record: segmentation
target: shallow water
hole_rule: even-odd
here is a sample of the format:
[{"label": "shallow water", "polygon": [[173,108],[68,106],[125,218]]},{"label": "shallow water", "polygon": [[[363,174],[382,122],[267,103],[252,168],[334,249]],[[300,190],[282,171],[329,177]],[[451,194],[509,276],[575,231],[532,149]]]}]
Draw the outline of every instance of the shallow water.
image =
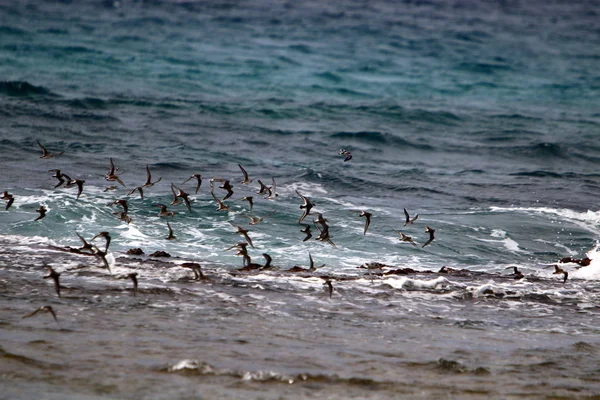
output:
[{"label": "shallow water", "polygon": [[[43,393],[50,398],[271,398],[591,397],[599,393],[599,262],[598,159],[600,19],[592,3],[344,2],[335,3],[126,1],[61,3],[32,1],[0,6],[0,115],[1,187],[16,197],[12,207],[0,212],[1,376],[7,398],[26,398]],[[230,223],[247,227],[255,248],[248,248],[253,262],[263,263],[262,253],[269,253],[279,270],[241,273],[242,259],[227,248],[242,240]],[[110,232],[109,273],[96,258],[57,250],[81,245],[75,231],[89,240],[102,230]],[[317,237],[316,212],[328,219],[332,243],[303,239],[299,191],[312,200],[315,213],[304,219]],[[219,212],[210,190],[210,178],[230,179],[236,193],[225,202],[231,210]],[[50,171],[55,168],[86,183],[80,199],[75,188],[57,187]],[[591,258],[591,265],[564,264],[569,280],[554,274],[554,264],[564,257]],[[191,212],[182,204],[172,206],[171,182],[191,194]],[[62,297],[58,298],[44,268],[47,263],[61,273]],[[144,198],[127,192],[146,181],[146,164],[159,182],[144,189]],[[192,281],[193,272],[177,265],[191,261],[200,263],[208,281]],[[260,180],[270,186],[275,179],[277,198],[268,200],[257,194]],[[126,187],[104,180],[112,158]],[[116,219],[121,207],[108,204],[127,198],[131,224]],[[319,270],[297,274],[285,272],[290,266],[309,266],[309,253]],[[56,310],[58,325],[48,313],[21,318],[44,304]],[[130,280],[119,278],[137,271],[140,290],[134,298]],[[37,139],[52,152],[65,154],[41,160]],[[199,191],[185,179],[198,172],[204,178]],[[359,209],[374,213],[366,235]],[[168,204],[175,217],[159,217],[157,203]],[[394,229],[413,237],[418,246],[400,242]],[[435,240],[425,248],[426,225],[435,229]],[[403,208],[420,218],[405,227]],[[387,265],[382,270],[357,268],[373,261]],[[247,170],[253,182],[243,185],[239,163]],[[45,219],[34,221],[41,203],[49,210]],[[265,217],[259,225],[248,226],[248,216]],[[526,276],[521,281],[510,275],[516,265]],[[172,255],[163,259],[148,256],[159,249]],[[354,157],[346,163],[338,150],[348,149]],[[143,248],[144,256],[125,255],[134,247]],[[332,280],[334,290],[330,299],[324,277]],[[166,219],[177,238],[168,242]],[[470,272],[439,273],[441,266]],[[222,199],[226,193],[215,181],[215,195]],[[253,210],[241,197],[254,196]],[[91,242],[103,249],[103,238]]]}]

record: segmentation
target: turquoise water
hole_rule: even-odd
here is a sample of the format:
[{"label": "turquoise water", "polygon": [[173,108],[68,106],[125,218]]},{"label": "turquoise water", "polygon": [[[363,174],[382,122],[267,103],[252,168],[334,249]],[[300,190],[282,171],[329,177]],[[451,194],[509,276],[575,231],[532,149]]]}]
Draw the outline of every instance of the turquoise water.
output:
[{"label": "turquoise water", "polygon": [[[597,394],[598,279],[600,275],[596,249],[600,220],[597,204],[600,119],[600,20],[595,2],[357,2],[294,2],[100,1],[64,2],[30,1],[0,5],[0,114],[1,188],[16,197],[11,209],[0,212],[1,267],[5,372],[14,397],[26,398],[38,388],[63,396],[136,397],[123,380],[127,370],[143,383],[145,398],[191,396],[198,384],[214,397],[343,397],[437,396],[452,389],[458,398]],[[243,260],[225,249],[242,240],[230,223],[246,227],[255,246],[249,252],[253,262],[263,262],[262,253],[269,253],[281,271],[296,265],[308,267],[309,253],[322,268],[303,277],[279,272],[235,275]],[[100,231],[110,231],[109,274],[95,259],[52,250],[80,244],[76,231],[89,240]],[[332,243],[302,240],[298,191],[315,202],[315,213],[305,218],[316,238],[316,212],[328,219]],[[40,361],[89,370],[91,365],[112,373],[111,378],[94,378],[95,390],[68,379],[74,369],[55,371]],[[230,179],[235,194],[225,202],[231,210],[219,212],[210,190],[210,178]],[[40,318],[20,320],[21,316],[45,303],[53,304],[67,333]],[[173,257],[158,266],[125,255],[133,247],[166,251]],[[44,274],[44,262],[61,272],[67,295],[58,300]],[[570,279],[563,285],[552,264],[564,257],[592,258],[591,266],[565,264]],[[212,283],[204,285],[189,281],[191,271],[175,266],[184,261],[199,262]],[[86,182],[78,200],[76,188],[57,187],[51,168]],[[192,366],[192,375],[166,369],[184,358],[211,365],[212,373]],[[71,343],[88,357],[58,359],[50,349]],[[140,295],[133,299],[125,281],[114,278],[133,271],[140,275]],[[190,194],[191,212],[182,204],[172,206],[171,182]],[[144,343],[127,341],[144,315],[151,329]],[[168,204],[176,240],[167,241],[166,217],[159,217],[157,203]],[[144,189],[144,198],[128,192],[146,181],[146,164],[159,183]],[[117,219],[115,199],[128,199],[130,224]],[[275,179],[277,198],[265,199],[258,194],[258,179],[270,186]],[[105,179],[111,157],[126,188]],[[562,363],[574,353],[589,356],[587,367]],[[442,266],[472,271],[466,276],[436,274]],[[366,235],[358,210],[367,210],[374,215]],[[420,271],[406,276],[379,274],[399,267]],[[320,275],[333,278],[334,294],[329,300]],[[366,272],[356,267],[375,261],[389,268]],[[195,173],[204,178],[197,195],[193,182],[182,183]],[[412,237],[420,246],[399,242],[395,229]],[[51,152],[64,154],[42,160],[38,140]],[[105,352],[97,328],[114,338]],[[531,358],[551,366],[541,378]],[[515,265],[526,274],[525,282],[509,277]],[[200,328],[208,340],[196,349],[195,334]],[[39,345],[37,335],[42,326],[52,338]],[[427,226],[435,229],[435,240],[425,248]],[[405,227],[403,208],[419,219]],[[40,204],[49,210],[45,219],[34,221]],[[21,384],[34,376],[41,384],[26,390]],[[253,182],[245,186],[238,163],[247,170]],[[261,224],[249,226],[248,216],[265,217]],[[327,322],[329,339],[320,341],[322,324]],[[345,163],[339,149],[351,151],[353,158]],[[226,193],[215,181],[215,195],[222,199]],[[255,201],[252,211],[242,197],[251,195]],[[516,379],[523,383],[512,391],[506,385]],[[22,370],[20,355],[32,361]],[[110,359],[117,353],[126,358],[122,363]],[[160,382],[160,390],[141,376]],[[372,331],[383,341],[373,344]],[[476,329],[477,340],[465,340]],[[200,315],[204,325],[189,320]],[[82,383],[92,377],[77,373]],[[224,340],[228,351],[217,352]]]}]

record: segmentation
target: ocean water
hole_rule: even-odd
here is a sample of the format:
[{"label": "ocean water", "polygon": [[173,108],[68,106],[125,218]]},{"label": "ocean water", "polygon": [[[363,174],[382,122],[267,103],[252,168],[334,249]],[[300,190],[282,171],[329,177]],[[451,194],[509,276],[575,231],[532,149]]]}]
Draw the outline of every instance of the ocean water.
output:
[{"label": "ocean water", "polygon": [[[0,378],[5,398],[265,398],[594,398],[600,391],[600,212],[598,207],[600,146],[600,3],[592,1],[399,1],[286,2],[282,1],[46,1],[0,2],[0,190],[15,196],[11,208],[0,202]],[[230,247],[243,240],[232,224],[247,228],[254,247],[247,247],[253,263],[264,263],[262,253],[271,254],[276,270],[239,271],[244,262]],[[106,270],[98,259],[66,250],[81,246],[76,232],[89,241],[102,230],[111,234]],[[230,179],[235,194],[224,201],[230,210],[219,211],[210,189],[212,179]],[[316,204],[305,220],[314,237],[303,242],[299,192]],[[56,187],[53,168],[85,183],[79,199],[76,188]],[[552,272],[563,257],[590,258],[589,266],[563,262],[568,280]],[[189,193],[191,209],[172,203],[171,183]],[[318,241],[317,212],[329,221],[331,242]],[[127,199],[130,224],[118,219],[116,199]],[[61,297],[57,295],[45,265],[60,273]],[[146,165],[158,183],[139,192],[127,193],[146,182]],[[111,158],[124,185],[105,179]],[[197,281],[185,262],[199,263],[207,280]],[[22,318],[41,306],[51,305],[58,319],[42,313]],[[294,266],[309,267],[309,256],[320,269],[295,273],[285,271]],[[259,181],[276,189],[272,199],[258,193]],[[139,288],[135,296],[126,274],[137,273]],[[166,204],[175,215],[161,218],[157,204]],[[416,246],[400,241],[396,230],[414,238]],[[373,213],[367,234],[361,209]],[[435,240],[425,247],[427,226],[435,230]],[[221,200],[227,194],[215,180],[214,195]],[[194,180],[184,182],[195,173],[203,177],[197,194]],[[419,219],[405,227],[404,209]],[[56,156],[44,159],[38,141]],[[240,164],[253,181],[243,185]],[[48,209],[46,217],[35,222],[41,205]],[[142,248],[144,256],[127,255],[131,248]],[[150,257],[155,250],[168,252],[168,258]],[[177,239],[166,240],[169,222]],[[345,161],[339,149],[350,151],[353,159]],[[253,209],[241,197],[254,196]],[[91,243],[104,250],[103,237]],[[515,280],[514,266],[526,276]],[[250,216],[265,218],[250,226]]]}]

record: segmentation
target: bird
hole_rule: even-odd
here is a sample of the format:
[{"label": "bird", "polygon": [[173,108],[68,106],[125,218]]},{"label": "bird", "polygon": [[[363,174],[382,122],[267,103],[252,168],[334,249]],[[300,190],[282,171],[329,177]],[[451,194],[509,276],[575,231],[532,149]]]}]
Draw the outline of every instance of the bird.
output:
[{"label": "bird", "polygon": [[520,279],[524,278],[524,274],[520,271],[518,269],[515,265],[513,268],[513,272],[514,271],[512,275],[514,279]]},{"label": "bird", "polygon": [[107,252],[111,241],[111,237],[108,231],[102,231],[93,237],[90,241],[92,241],[97,238],[102,237],[105,239],[106,243],[105,249],[104,252]]},{"label": "bird", "polygon": [[2,191],[2,197],[1,195],[0,199],[5,200],[7,200],[7,203],[5,207],[5,210],[7,210],[10,208],[14,201],[14,199],[13,195],[9,194],[8,191],[4,191],[3,193]]},{"label": "bird", "polygon": [[117,186],[113,185],[111,185],[107,187],[102,191],[105,192],[113,190],[116,190],[117,188]]},{"label": "bird", "polygon": [[107,269],[112,274],[109,263],[108,262],[106,258],[107,253],[105,251],[101,251],[100,249],[93,245],[92,249],[93,253],[92,254],[103,263],[103,267]]},{"label": "bird", "polygon": [[158,203],[153,206],[160,207],[160,210],[158,215],[161,217],[168,217],[166,216],[174,217],[174,213],[173,211],[169,211],[167,210],[167,206],[163,204]]},{"label": "bird", "polygon": [[[315,221],[315,225],[320,232],[319,236],[314,240],[320,241],[327,242],[333,246],[333,247],[337,247],[332,241],[329,232],[329,226],[326,224],[322,224],[322,228],[317,225],[318,221]],[[328,220],[323,220],[326,221]]]},{"label": "bird", "polygon": [[110,206],[114,205],[118,205],[122,207],[124,212],[127,213],[128,211],[128,204],[126,199],[118,199],[108,204]]},{"label": "bird", "polygon": [[404,226],[409,225],[407,224],[412,224],[417,220],[419,215],[418,214],[413,218],[411,219],[407,210],[404,207],[405,221]]},{"label": "bird", "polygon": [[229,180],[221,180],[222,185],[218,187],[227,191],[227,195],[221,200],[223,201],[227,199],[233,195],[234,193],[232,189],[233,188]]},{"label": "bird", "polygon": [[132,219],[126,212],[122,211],[118,212],[112,212],[114,213],[112,214],[117,216],[119,220],[126,222],[128,224],[130,224],[132,220]]},{"label": "bird", "polygon": [[425,230],[428,234],[429,232],[429,238],[422,247],[422,248],[428,245],[433,241],[435,237],[434,238],[435,229],[433,229],[428,226],[427,225]]},{"label": "bird", "polygon": [[170,205],[177,205],[181,203],[181,201],[177,195],[177,193],[173,184],[172,184],[170,188],[173,196],[173,200],[171,201]]},{"label": "bird", "polygon": [[271,187],[268,187],[267,189],[269,193],[266,199],[274,199],[279,196],[276,192],[276,183],[274,177],[272,177],[272,183]]},{"label": "bird", "polygon": [[123,276],[118,277],[118,279],[125,279],[130,278],[133,283],[133,295],[135,298],[137,293],[138,287],[138,278],[137,280],[138,273],[134,272]]},{"label": "bird", "polygon": [[250,211],[252,211],[253,207],[253,197],[251,196],[247,196],[242,198],[239,200],[243,200],[248,202],[250,207]]},{"label": "bird", "polygon": [[92,252],[93,251],[92,247],[94,247],[89,243],[77,232],[75,232],[82,242],[82,246],[78,249],[81,251],[88,251]]},{"label": "bird", "polygon": [[226,205],[222,200],[218,199],[214,193],[214,189],[212,185],[211,186],[211,194],[215,201],[217,202],[218,206],[217,211],[225,211],[229,210],[229,206]]},{"label": "bird", "polygon": [[362,210],[360,213],[359,217],[365,217],[365,222],[364,231],[363,235],[366,235],[366,233],[369,227],[371,220],[372,213]]},{"label": "bird", "polygon": [[264,217],[260,217],[256,216],[244,215],[250,220],[249,225],[256,225],[263,221],[264,219]]},{"label": "bird", "polygon": [[179,264],[180,267],[187,268],[191,269],[193,271],[195,280],[205,280],[206,278],[203,273],[201,267],[200,263],[188,262],[186,263]]},{"label": "bird", "polygon": [[262,195],[267,193],[268,189],[268,188],[260,179],[256,181],[259,183],[260,187],[258,192],[255,193],[260,194]]},{"label": "bird", "polygon": [[250,181],[248,174],[245,169],[240,165],[242,164],[238,164],[239,167],[242,172],[244,178],[240,183],[244,184],[248,184],[253,181],[251,179]]},{"label": "bird", "polygon": [[161,177],[157,180],[154,182],[151,181],[152,178],[150,170],[148,165],[146,165],[147,177],[146,182],[141,186],[144,187],[150,187],[159,182],[162,180],[162,177]]},{"label": "bird", "polygon": [[309,267],[308,269],[297,266],[295,266],[287,270],[287,272],[312,272],[319,268],[321,268],[325,266],[325,264],[322,265],[318,267],[315,267],[314,261],[310,252],[309,253]]},{"label": "bird", "polygon": [[83,186],[85,182],[85,180],[77,179],[71,179],[66,185],[65,187],[69,188],[75,186],[79,187],[78,188],[78,192],[76,198],[76,200],[78,200],[83,191]]},{"label": "bird", "polygon": [[312,236],[312,234],[310,230],[310,225],[304,224],[302,224],[304,227],[305,228],[299,231],[306,234],[306,235],[304,239],[303,238],[303,242],[308,241]]},{"label": "bird", "polygon": [[244,255],[244,263],[243,267],[238,270],[243,271],[247,271],[259,269],[263,270],[272,268],[271,267],[271,265],[272,259],[270,255],[266,253],[262,254],[266,261],[264,265],[263,265],[256,263],[252,263],[249,255]]},{"label": "bird", "polygon": [[54,190],[55,189],[59,187],[67,182],[71,181],[71,179],[68,175],[61,173],[61,169],[50,169],[52,170],[48,170],[48,172],[55,172],[55,174],[51,177],[56,177],[59,182],[54,186]]},{"label": "bird", "polygon": [[401,232],[396,230],[394,230],[396,233],[400,235],[399,241],[407,242],[413,245],[413,246],[417,246],[417,244],[413,241],[412,237],[408,236]]},{"label": "bird", "polygon": [[116,171],[118,171],[118,168],[116,168],[113,162],[112,158],[110,158],[110,165],[109,172],[105,175],[105,179],[109,181],[116,181],[119,183],[123,186],[125,186],[125,185],[121,179],[116,175]]},{"label": "bird", "polygon": [[46,279],[51,278],[54,282],[55,290],[57,294],[58,297],[61,298],[60,289],[59,278],[61,274],[55,271],[51,266],[47,265],[46,266],[46,267],[48,271],[48,275],[47,275],[42,278]]},{"label": "bird", "polygon": [[324,218],[322,214],[323,213],[317,213],[317,219],[313,222],[320,224],[325,228],[328,228],[328,224],[327,223],[328,219]]},{"label": "bird", "polygon": [[244,214],[241,215],[243,215],[250,220],[249,225],[256,225],[262,222],[264,219],[265,218],[269,217],[275,213],[276,212],[275,210],[271,212],[262,217],[256,216],[252,216]]},{"label": "bird", "polygon": [[183,182],[182,185],[193,179],[196,179],[197,181],[196,189],[195,190],[195,194],[197,194],[201,186],[202,182],[201,174],[193,174],[193,175]]},{"label": "bird", "polygon": [[48,210],[46,209],[44,205],[40,205],[40,207],[35,211],[38,212],[40,215],[33,221],[37,221],[42,219],[45,217]]},{"label": "bird", "polygon": [[339,155],[341,155],[345,156],[344,162],[346,162],[352,159],[352,154],[348,151],[344,149],[340,149],[339,151]]},{"label": "bird", "polygon": [[324,283],[323,285],[328,287],[329,297],[330,298],[332,298],[333,290],[334,290],[333,287],[331,280],[327,278]]},{"label": "bird", "polygon": [[170,222],[167,222],[168,230],[168,237],[165,239],[169,240],[173,240],[176,239],[176,238],[173,233],[173,231],[169,223]]},{"label": "bird", "polygon": [[144,198],[143,186],[138,186],[130,190],[127,194],[128,196],[131,195],[137,191],[138,191],[141,199],[143,200]]},{"label": "bird", "polygon": [[192,211],[191,208],[190,202],[188,197],[188,193],[185,192],[181,189],[176,186],[172,183],[171,182],[171,186],[174,194],[176,198],[182,198],[185,203],[187,207],[190,212]]},{"label": "bird", "polygon": [[309,198],[301,194],[296,189],[296,193],[300,196],[303,201],[303,204],[298,208],[303,209],[304,209],[304,213],[303,214],[300,218],[298,222],[299,223],[301,223],[304,219],[310,212],[314,205],[309,199]]},{"label": "bird", "polygon": [[243,236],[246,240],[250,246],[254,248],[252,241],[249,236],[248,233],[249,231],[238,225],[234,224],[231,222],[229,222],[232,226],[236,228],[236,232]]},{"label": "bird", "polygon": [[555,274],[563,274],[563,283],[565,283],[567,281],[568,277],[568,272],[559,267],[555,265],[555,272],[552,273]]},{"label": "bird", "polygon": [[41,158],[45,159],[54,157],[55,156],[61,155],[65,152],[64,151],[59,153],[54,154],[49,152],[38,140],[37,142],[38,146],[42,149],[43,153],[40,157]]},{"label": "bird", "polygon": [[62,329],[59,323],[55,312],[51,306],[46,305],[40,307],[32,312],[22,317],[23,319],[32,317],[41,312],[42,313],[50,313],[53,317],[60,329]]}]

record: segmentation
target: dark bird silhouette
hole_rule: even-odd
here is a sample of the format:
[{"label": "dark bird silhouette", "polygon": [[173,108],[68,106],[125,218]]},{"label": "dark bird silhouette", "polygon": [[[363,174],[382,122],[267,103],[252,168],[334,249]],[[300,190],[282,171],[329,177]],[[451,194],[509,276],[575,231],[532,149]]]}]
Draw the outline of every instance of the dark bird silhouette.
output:
[{"label": "dark bird silhouette", "polygon": [[310,230],[310,225],[305,224],[301,224],[305,227],[301,231],[303,234],[304,232],[306,236],[305,237],[303,240],[303,242],[308,241],[312,236],[312,234]]},{"label": "dark bird silhouette", "polygon": [[189,262],[187,263],[183,263],[179,265],[181,267],[190,269],[193,271],[195,280],[205,280],[206,278],[203,273],[201,267],[202,266],[198,263]]},{"label": "dark bird silhouette", "polygon": [[366,233],[370,225],[372,213],[362,210],[359,216],[360,217],[365,217],[365,222],[364,231],[363,235],[366,235]]},{"label": "dark bird silhouette", "polygon": [[41,206],[35,211],[38,212],[40,215],[33,221],[37,221],[42,219],[45,217],[48,210],[43,205],[39,205]]},{"label": "dark bird silhouette", "polygon": [[78,236],[82,243],[82,246],[78,249],[81,251],[89,251],[90,253],[93,252],[92,245],[85,240],[78,232],[75,232],[77,236]]},{"label": "dark bird silhouette", "polygon": [[72,179],[67,175],[62,173],[60,169],[50,169],[52,170],[48,170],[48,172],[55,172],[55,173],[52,177],[56,178],[59,182],[54,186],[54,190],[55,189],[59,187],[67,182],[68,182]]},{"label": "dark bird silhouette", "polygon": [[137,280],[138,273],[134,272],[120,277],[117,279],[129,279],[132,281],[133,285],[133,295],[135,298],[138,290],[138,278]]},{"label": "dark bird silhouette", "polygon": [[244,263],[243,267],[238,270],[243,271],[249,271],[259,269],[263,270],[270,269],[271,265],[272,259],[270,255],[266,253],[262,254],[266,261],[264,265],[263,265],[256,263],[252,263],[251,260],[250,256],[246,254],[244,256]]},{"label": "dark bird silhouette", "polygon": [[552,273],[555,274],[563,274],[563,283],[567,283],[566,282],[568,278],[568,272],[559,267],[555,265],[555,272]]},{"label": "dark bird silhouette", "polygon": [[5,210],[7,210],[10,208],[14,201],[14,197],[6,191],[5,191],[3,192],[2,193],[2,197],[1,195],[0,199],[5,200],[7,200],[7,203],[5,207]]},{"label": "dark bird silhouette", "polygon": [[250,207],[250,211],[252,211],[253,207],[253,197],[251,196],[247,196],[242,198],[239,200],[243,200],[248,202]]},{"label": "dark bird silhouette", "polygon": [[314,204],[305,196],[301,194],[296,190],[296,192],[301,198],[303,200],[303,204],[298,208],[303,209],[304,209],[304,213],[303,214],[300,218],[298,222],[299,223],[301,223],[307,215],[309,215],[311,210],[314,206]]},{"label": "dark bird silhouette", "polygon": [[143,186],[137,186],[129,191],[127,195],[129,196],[133,194],[137,191],[139,192],[140,197],[143,201],[144,197],[144,195]]},{"label": "dark bird silhouette", "polygon": [[110,158],[110,165],[109,172],[105,175],[105,179],[109,181],[116,181],[122,185],[122,186],[126,186],[125,185],[121,179],[116,175],[116,171],[118,171],[118,168],[116,168],[113,162],[112,158]]},{"label": "dark bird silhouette", "polygon": [[252,241],[249,236],[248,233],[249,231],[238,225],[234,224],[231,222],[229,222],[232,226],[236,228],[236,232],[243,236],[246,240],[250,246],[254,248]]},{"label": "dark bird silhouette", "polygon": [[334,289],[332,283],[330,279],[326,279],[323,285],[328,287],[329,297],[330,298],[332,298],[333,291]]},{"label": "dark bird silhouette", "polygon": [[197,181],[196,189],[195,190],[195,194],[197,194],[201,186],[202,182],[201,174],[195,174],[191,176],[186,180],[182,183],[182,185],[193,179],[196,179]]},{"label": "dark bird silhouette", "polygon": [[167,222],[168,230],[168,235],[166,239],[168,240],[172,240],[176,239],[176,238],[173,233],[173,231],[169,223],[170,222]]},{"label": "dark bird silhouette", "polygon": [[258,192],[255,193],[260,194],[262,195],[267,194],[269,188],[268,188],[260,179],[256,181],[259,183],[260,187]]},{"label": "dark bird silhouette", "polygon": [[38,140],[37,142],[38,146],[42,149],[43,153],[40,157],[41,158],[45,159],[54,157],[55,156],[61,155],[65,152],[64,151],[59,153],[54,154],[49,152]]},{"label": "dark bird silhouette", "polygon": [[428,226],[427,225],[425,230],[428,234],[429,232],[429,238],[422,247],[424,247],[428,245],[435,239],[434,235],[435,231],[435,229],[433,229]]},{"label": "dark bird silhouette", "polygon": [[404,226],[409,225],[407,224],[412,224],[417,220],[419,215],[418,214],[413,218],[411,219],[407,210],[404,207],[405,221]]},{"label": "dark bird silhouette", "polygon": [[54,282],[55,290],[57,294],[57,296],[61,299],[59,278],[61,274],[57,272],[50,266],[46,266],[46,267],[48,271],[48,275],[47,275],[42,278],[47,279],[51,278]]},{"label": "dark bird silhouette", "polygon": [[104,238],[106,242],[105,250],[103,251],[107,252],[111,241],[111,237],[108,231],[102,231],[93,237],[90,241],[92,241],[100,237]]},{"label": "dark bird silhouette", "polygon": [[181,189],[176,186],[172,183],[171,184],[173,191],[174,189],[175,197],[178,198],[182,198],[185,203],[187,207],[190,212],[192,211],[191,208],[190,202],[188,197],[189,195]]},{"label": "dark bird silhouette", "polygon": [[513,272],[514,271],[512,275],[514,279],[520,279],[524,278],[524,274],[520,271],[518,269],[515,265],[513,268]]},{"label": "dark bird silhouette", "polygon": [[234,193],[232,189],[233,188],[229,180],[221,180],[222,184],[222,185],[218,187],[227,191],[227,192],[226,196],[221,200],[224,201],[233,195]]},{"label": "dark bird silhouette", "polygon": [[118,199],[108,204],[109,206],[116,205],[121,206],[124,212],[127,213],[128,211],[128,204],[126,199]]},{"label": "dark bird silhouette", "polygon": [[59,328],[60,330],[61,328],[59,323],[55,312],[51,306],[46,305],[40,307],[32,312],[22,317],[23,318],[29,318],[34,316],[38,314],[39,313],[50,313],[53,317]]},{"label": "dark bird silhouette", "polygon": [[152,182],[152,178],[150,170],[148,165],[146,165],[147,177],[146,181],[142,187],[150,187],[159,182],[162,180],[162,177],[158,177],[160,178],[154,182]]},{"label": "dark bird silhouette", "polygon": [[217,211],[225,211],[229,210],[229,208],[222,200],[218,199],[214,193],[214,189],[211,183],[211,194],[215,201],[217,202],[218,206]]},{"label": "dark bird silhouette", "polygon": [[309,251],[309,267],[308,269],[297,266],[295,266],[287,270],[287,272],[313,272],[317,269],[320,268],[325,267],[325,264],[322,265],[318,267],[315,266],[314,260],[312,257],[311,253]]},{"label": "dark bird silhouette", "polygon": [[93,254],[98,260],[102,261],[103,265],[104,268],[108,269],[109,273],[113,274],[112,273],[110,266],[106,258],[107,253],[105,251],[101,251],[100,249],[95,246],[92,247]]},{"label": "dark bird silhouette", "polygon": [[76,198],[77,201],[79,199],[83,191],[83,185],[85,184],[85,180],[77,179],[71,179],[66,185],[65,187],[69,188],[75,186],[77,186],[78,190]]},{"label": "dark bird silhouette", "polygon": [[348,151],[344,149],[340,149],[339,154],[344,156],[345,157],[344,162],[346,162],[352,159],[352,154]]},{"label": "dark bird silhouette", "polygon": [[239,167],[242,172],[244,178],[240,183],[244,184],[248,184],[253,181],[251,179],[250,181],[248,174],[245,169],[240,165],[242,164],[238,164]]}]

